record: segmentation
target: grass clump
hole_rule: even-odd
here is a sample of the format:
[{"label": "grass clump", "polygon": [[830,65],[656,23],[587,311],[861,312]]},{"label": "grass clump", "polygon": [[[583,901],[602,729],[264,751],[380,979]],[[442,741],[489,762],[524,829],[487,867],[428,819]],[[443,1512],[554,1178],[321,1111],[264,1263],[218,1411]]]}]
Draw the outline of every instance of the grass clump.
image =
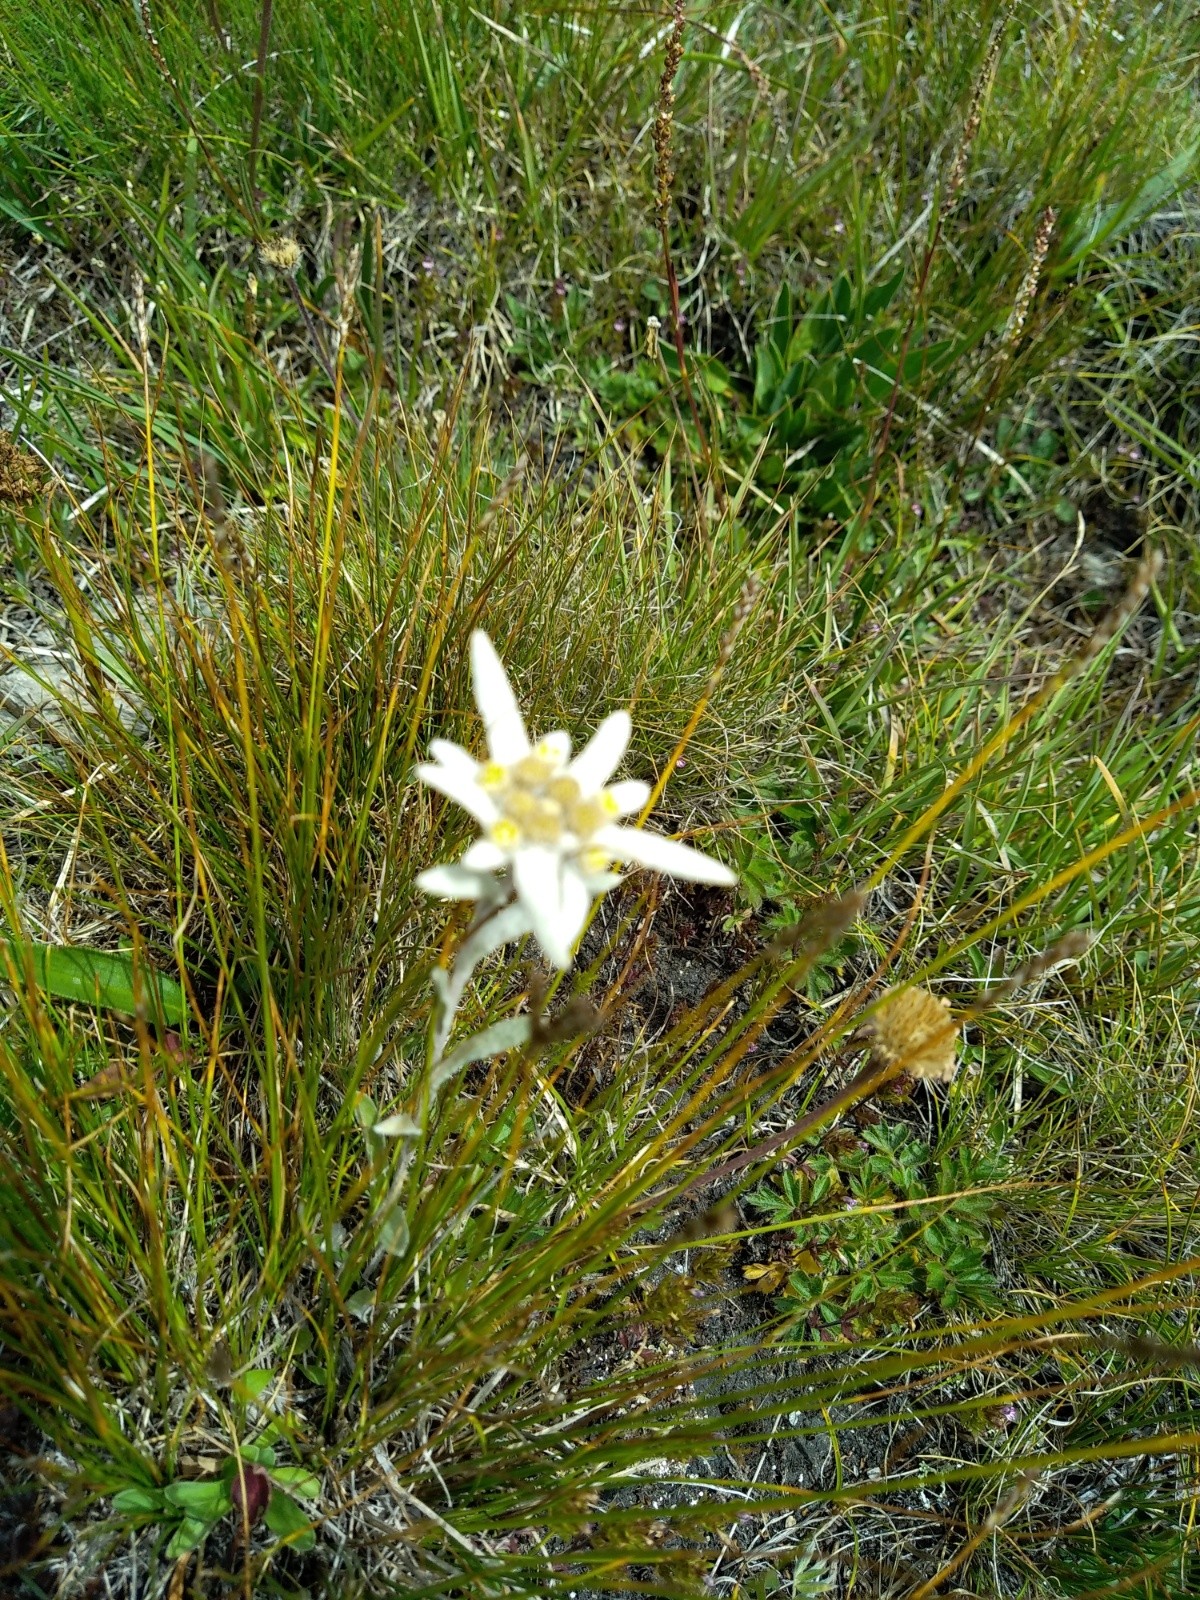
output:
[{"label": "grass clump", "polygon": [[[834,6],[819,24],[770,7],[676,15],[216,3],[128,8],[89,30],[55,2],[0,4],[5,43],[3,439],[3,1020],[0,1027],[0,1431],[12,1485],[1,1553],[15,1592],[798,1595],[1189,1593],[1194,1587],[1194,1178],[1197,717],[1188,230],[1196,133],[1186,15],[999,8],[968,29],[954,7]],[[455,1072],[435,1090],[434,998],[469,934],[468,911],[423,896],[416,874],[467,843],[460,818],[413,779],[434,738],[483,748],[467,680],[468,639],[482,625],[497,642],[533,728],[583,732],[627,704],[636,729],[625,771],[652,787],[663,826],[739,869],[734,894],[634,874],[602,901],[567,974],[512,940],[481,962],[459,1010]]]}]

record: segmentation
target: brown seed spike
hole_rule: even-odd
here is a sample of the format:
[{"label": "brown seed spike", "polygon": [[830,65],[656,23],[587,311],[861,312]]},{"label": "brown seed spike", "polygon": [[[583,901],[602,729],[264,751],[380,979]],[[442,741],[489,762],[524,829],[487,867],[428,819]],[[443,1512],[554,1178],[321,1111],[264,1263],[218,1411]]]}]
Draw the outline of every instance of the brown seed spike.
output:
[{"label": "brown seed spike", "polygon": [[870,1037],[873,1057],[880,1067],[893,1068],[915,1078],[944,1083],[953,1081],[958,1065],[956,1050],[958,1027],[951,1017],[948,1004],[922,986],[889,989],[882,997],[877,1009],[864,1026]]}]

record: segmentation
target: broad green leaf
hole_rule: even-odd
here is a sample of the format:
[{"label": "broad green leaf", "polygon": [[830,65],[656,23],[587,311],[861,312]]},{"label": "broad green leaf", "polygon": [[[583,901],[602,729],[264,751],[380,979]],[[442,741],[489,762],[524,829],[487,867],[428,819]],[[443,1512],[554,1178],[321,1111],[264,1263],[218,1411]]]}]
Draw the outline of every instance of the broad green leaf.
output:
[{"label": "broad green leaf", "polygon": [[229,1485],[220,1479],[181,1481],[168,1485],[164,1492],[168,1502],[192,1517],[213,1521],[226,1514],[231,1508]]},{"label": "broad green leaf", "polygon": [[164,1490],[153,1488],[132,1487],[117,1492],[112,1498],[113,1509],[124,1514],[149,1513],[161,1513],[165,1504]]},{"label": "broad green leaf", "polygon": [[378,1118],[378,1110],[374,1101],[368,1094],[358,1094],[355,1100],[353,1110],[355,1119],[359,1126],[365,1129],[372,1129]]},{"label": "broad green leaf", "polygon": [[770,324],[770,338],[781,360],[787,348],[794,316],[790,286],[785,282],[780,287],[775,301]]},{"label": "broad green leaf", "polygon": [[375,1303],[375,1291],[368,1288],[357,1291],[348,1297],[346,1301],[346,1309],[351,1315],[364,1321],[370,1321]]},{"label": "broad green leaf", "polygon": [[135,963],[132,953],[0,938],[0,955],[5,956],[16,980],[30,970],[37,985],[56,998],[102,1007],[128,1015],[147,1014],[172,1025],[182,1022],[189,1012],[182,987],[174,980],[151,971],[143,960]]},{"label": "broad green leaf", "polygon": [[210,1522],[190,1517],[185,1517],[170,1540],[166,1551],[167,1559],[173,1560],[193,1550],[205,1536],[210,1526]]},{"label": "broad green leaf", "polygon": [[262,1402],[262,1398],[278,1385],[276,1374],[272,1369],[252,1369],[242,1376],[237,1386],[240,1394],[244,1391],[244,1396],[257,1403]]},{"label": "broad green leaf", "polygon": [[[240,1459],[245,1465],[273,1469],[277,1453],[270,1445],[244,1443],[239,1446]],[[222,1481],[231,1484],[238,1474],[238,1455],[230,1455],[223,1464],[221,1470]]]},{"label": "broad green leaf", "polygon": [[300,1551],[310,1549],[315,1543],[315,1534],[310,1524],[310,1520],[301,1507],[288,1494],[276,1492],[271,1495],[265,1516],[267,1527],[277,1538],[286,1539],[292,1547]]},{"label": "broad green leaf", "polygon": [[863,298],[861,315],[864,321],[890,306],[904,279],[905,274],[902,269],[891,278],[867,291]]},{"label": "broad green leaf", "polygon": [[321,1493],[321,1481],[319,1477],[303,1468],[286,1466],[272,1469],[270,1476],[276,1482],[302,1499],[319,1500]]},{"label": "broad green leaf", "polygon": [[783,371],[782,362],[772,343],[767,339],[761,339],[755,347],[756,373],[754,395],[755,408],[760,412],[768,411],[771,407],[773,394]]},{"label": "broad green leaf", "polygon": [[407,1248],[410,1236],[406,1214],[402,1203],[397,1203],[384,1217],[378,1225],[379,1248],[392,1255],[401,1255]]}]

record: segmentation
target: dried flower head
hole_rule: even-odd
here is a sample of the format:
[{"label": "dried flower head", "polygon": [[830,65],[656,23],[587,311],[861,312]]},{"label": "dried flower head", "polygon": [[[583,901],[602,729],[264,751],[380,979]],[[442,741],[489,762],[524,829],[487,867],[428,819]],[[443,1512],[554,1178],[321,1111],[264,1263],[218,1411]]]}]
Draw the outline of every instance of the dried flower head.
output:
[{"label": "dried flower head", "polygon": [[865,1026],[871,1045],[873,1058],[880,1067],[893,1068],[919,1079],[948,1083],[954,1078],[958,1065],[956,1051],[958,1028],[945,1001],[921,986],[888,989]]},{"label": "dried flower head", "polygon": [[337,340],[339,346],[345,345],[355,313],[355,297],[361,281],[362,253],[361,244],[356,244],[343,254],[339,252],[335,260],[335,279],[338,299]]},{"label": "dried flower head", "polygon": [[1066,934],[1046,948],[1021,964],[993,987],[982,992],[972,1005],[972,1013],[983,1012],[1008,1001],[1021,989],[1034,983],[1051,971],[1065,964],[1078,962],[1088,953],[1092,943],[1092,932],[1087,929],[1077,929]]},{"label": "dried flower head", "polygon": [[40,462],[33,455],[17,446],[10,433],[0,432],[0,502],[22,507],[38,497],[44,487],[45,476]]},{"label": "dried flower head", "polygon": [[155,30],[150,10],[149,0],[135,0],[135,5],[151,56],[157,68],[168,84],[178,91],[178,86],[168,66]]},{"label": "dried flower head", "polygon": [[295,270],[301,259],[302,252],[299,244],[292,234],[281,234],[262,241],[259,246],[259,256],[265,264],[279,271],[290,274]]}]

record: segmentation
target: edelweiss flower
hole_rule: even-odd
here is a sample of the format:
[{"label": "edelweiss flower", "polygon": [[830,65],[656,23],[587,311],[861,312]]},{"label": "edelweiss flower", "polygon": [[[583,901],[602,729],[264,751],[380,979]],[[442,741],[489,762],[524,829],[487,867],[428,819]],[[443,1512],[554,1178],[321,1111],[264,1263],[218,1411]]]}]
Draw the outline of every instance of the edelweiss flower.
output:
[{"label": "edelweiss flower", "polygon": [[619,826],[619,819],[641,810],[649,795],[649,786],[636,780],[608,783],[628,745],[632,721],[625,710],[609,715],[573,761],[569,736],[559,730],[532,744],[503,666],[487,635],[478,630],[471,638],[471,657],[474,693],[487,738],[488,760],[478,764],[464,748],[441,739],[430,745],[435,761],[418,767],[419,779],[462,805],[477,821],[483,834],[456,863],[435,866],[418,876],[419,887],[442,898],[500,902],[511,886],[546,957],[558,967],[567,967],[593,900],[621,880],[610,870],[614,863],[633,863],[685,880],[727,887],[737,881],[729,868],[684,845],[634,827]]}]

